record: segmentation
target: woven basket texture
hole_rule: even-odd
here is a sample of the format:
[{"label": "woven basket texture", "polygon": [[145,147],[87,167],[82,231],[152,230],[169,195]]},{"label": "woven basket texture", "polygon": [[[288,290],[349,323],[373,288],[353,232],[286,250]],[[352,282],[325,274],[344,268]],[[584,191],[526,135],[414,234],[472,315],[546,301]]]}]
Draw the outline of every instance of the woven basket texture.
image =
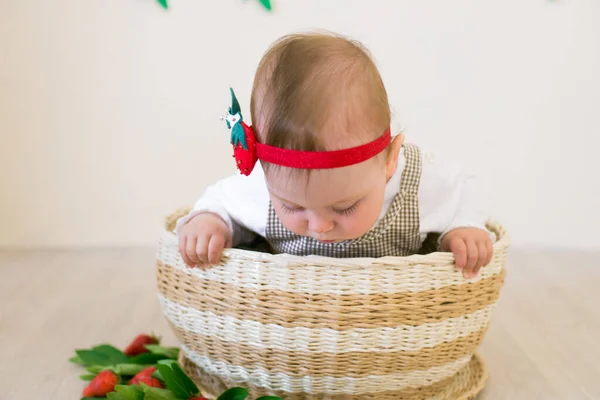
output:
[{"label": "woven basket texture", "polygon": [[156,271],[160,304],[168,322],[182,344],[180,363],[210,399],[236,385],[248,388],[253,399],[263,395],[276,395],[286,399],[453,399],[472,399],[483,387],[488,376],[485,364],[476,352],[487,330],[504,281],[508,236],[500,225],[490,221],[487,228],[496,234],[493,261],[475,278],[467,280],[455,268],[452,254],[439,252],[423,255],[369,259],[336,259],[312,256],[302,257],[236,249],[226,250],[219,264],[207,269],[188,268],[181,259],[173,230],[175,221],[188,210],[181,210],[168,217],[158,246]]}]

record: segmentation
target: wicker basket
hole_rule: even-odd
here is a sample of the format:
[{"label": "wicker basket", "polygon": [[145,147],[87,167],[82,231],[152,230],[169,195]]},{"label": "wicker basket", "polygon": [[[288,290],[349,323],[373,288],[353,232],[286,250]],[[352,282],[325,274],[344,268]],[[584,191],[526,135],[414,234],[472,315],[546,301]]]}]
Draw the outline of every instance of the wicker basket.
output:
[{"label": "wicker basket", "polygon": [[187,268],[180,257],[176,237],[171,231],[181,212],[168,217],[166,230],[159,244],[157,270],[159,297],[163,312],[182,345],[180,363],[211,399],[233,385],[249,388],[252,398],[268,394],[290,399],[465,399],[474,398],[488,379],[485,365],[475,353],[485,334],[504,279],[508,238],[503,228],[490,222],[489,227],[497,236],[493,261],[475,278],[467,281],[455,270],[453,255],[445,253],[376,259],[337,259],[269,254],[235,249],[226,251],[220,264],[206,270]]}]

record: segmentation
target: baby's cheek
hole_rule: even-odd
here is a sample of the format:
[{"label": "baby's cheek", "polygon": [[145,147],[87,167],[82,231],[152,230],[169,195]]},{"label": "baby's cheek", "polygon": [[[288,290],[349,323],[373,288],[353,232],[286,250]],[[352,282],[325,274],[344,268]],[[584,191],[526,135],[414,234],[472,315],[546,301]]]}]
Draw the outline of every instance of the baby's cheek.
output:
[{"label": "baby's cheek", "polygon": [[300,235],[305,235],[306,231],[305,227],[304,218],[299,215],[301,213],[295,214],[288,214],[283,212],[278,215],[281,223],[285,228],[293,233]]},{"label": "baby's cheek", "polygon": [[345,236],[348,238],[356,238],[360,237],[366,233],[372,228],[375,223],[377,219],[377,215],[373,216],[372,213],[365,213],[361,214],[358,214],[351,217],[347,217],[344,222],[343,226],[344,226]]},{"label": "baby's cheek", "polygon": [[381,212],[381,204],[378,202],[374,202],[367,205],[361,210],[361,212],[357,213],[350,218],[347,225],[349,230],[351,230],[352,236],[359,237],[366,233],[374,227]]}]

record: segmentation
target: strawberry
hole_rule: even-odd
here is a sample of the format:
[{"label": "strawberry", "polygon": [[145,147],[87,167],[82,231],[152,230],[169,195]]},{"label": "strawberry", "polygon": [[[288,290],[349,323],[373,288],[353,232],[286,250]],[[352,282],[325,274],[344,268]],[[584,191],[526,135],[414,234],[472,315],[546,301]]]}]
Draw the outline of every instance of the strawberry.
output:
[{"label": "strawberry", "polygon": [[244,122],[239,103],[232,88],[230,88],[232,103],[225,118],[228,129],[231,129],[231,136],[230,140],[233,147],[233,152],[237,167],[243,175],[249,175],[252,171],[257,161],[257,146],[256,137],[253,129]]},{"label": "strawberry", "polygon": [[136,385],[142,383],[150,387],[160,388],[164,388],[163,384],[157,379],[151,376],[143,376],[136,378],[134,377],[129,383],[129,385]]},{"label": "strawberry", "polygon": [[154,366],[149,366],[138,373],[136,376],[152,376],[153,373],[156,372],[157,368]]},{"label": "strawberry", "polygon": [[[257,161],[256,144],[256,139],[253,130],[242,121],[240,124],[243,130],[236,129],[235,131],[239,137],[235,138],[232,142],[234,151],[234,155],[239,171],[244,175],[249,175],[252,171]],[[243,133],[243,139],[240,137]]]},{"label": "strawberry", "polygon": [[104,370],[94,377],[94,378],[83,391],[83,397],[102,397],[109,393],[114,391],[115,386],[118,382],[118,378],[115,373],[109,370]]},{"label": "strawberry", "polygon": [[130,385],[134,385],[138,384],[143,383],[151,387],[164,388],[161,382],[151,375],[158,369],[156,367],[152,366],[141,371],[132,378],[128,383]]},{"label": "strawberry", "polygon": [[159,340],[156,337],[144,334],[140,334],[131,342],[124,352],[126,356],[133,356],[148,352],[144,345],[153,344],[158,344]]},{"label": "strawberry", "polygon": [[193,397],[188,399],[189,400],[209,400],[203,397]]}]

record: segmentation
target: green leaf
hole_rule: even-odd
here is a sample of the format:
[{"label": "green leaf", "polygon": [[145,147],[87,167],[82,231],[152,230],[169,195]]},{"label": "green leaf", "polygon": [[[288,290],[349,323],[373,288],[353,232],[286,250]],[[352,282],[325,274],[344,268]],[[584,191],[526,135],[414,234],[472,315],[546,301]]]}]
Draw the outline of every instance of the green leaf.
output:
[{"label": "green leaf", "polygon": [[144,400],[144,390],[141,386],[137,385],[115,385],[115,392],[108,393],[107,398],[110,400]]},{"label": "green leaf", "polygon": [[255,400],[283,400],[279,397],[275,396],[264,396],[257,399]]},{"label": "green leaf", "polygon": [[98,374],[104,370],[110,370],[118,375],[133,376],[149,366],[151,365],[123,363],[122,364],[110,365],[108,366],[94,365],[86,367],[87,371],[94,374]]},{"label": "green leaf", "polygon": [[94,374],[82,374],[84,375],[80,375],[80,379],[86,381],[90,381],[95,378],[96,375]]},{"label": "green leaf", "polygon": [[83,397],[79,400],[97,400],[100,398],[96,397]]},{"label": "green leaf", "polygon": [[114,366],[113,372],[114,372],[119,375],[132,376],[136,375],[144,369],[150,366],[151,365],[135,364],[126,363],[124,364],[118,364]]},{"label": "green leaf", "polygon": [[159,380],[164,383],[164,379],[160,373],[161,372],[157,369],[152,375],[152,377],[153,377]]},{"label": "green leaf", "polygon": [[135,356],[129,358],[128,363],[133,364],[155,364],[159,361],[168,358],[167,356],[159,354],[145,353]]},{"label": "green leaf", "polygon": [[67,361],[80,365],[85,365],[85,364],[82,359],[78,356],[74,356],[68,359],[70,360]]},{"label": "green leaf", "polygon": [[86,367],[86,368],[87,371],[93,374],[97,374],[103,371],[103,370],[110,369],[110,367],[106,366],[93,365],[91,366]]},{"label": "green leaf", "polygon": [[108,345],[101,345],[95,347],[90,350],[76,350],[77,357],[79,358],[84,365],[91,365],[106,366],[119,363],[124,363],[128,361],[128,359],[123,352],[112,346]]},{"label": "green leaf", "polygon": [[92,348],[92,350],[98,353],[103,354],[108,357],[116,363],[122,363],[127,362],[128,358],[122,351],[113,346],[109,345],[100,345]]},{"label": "green leaf", "polygon": [[111,360],[110,360],[105,356],[101,354],[97,353],[92,350],[76,350],[77,356],[81,361],[85,365],[108,365],[112,364]]},{"label": "green leaf", "polygon": [[175,347],[166,347],[158,345],[145,345],[145,348],[149,350],[153,355],[161,355],[166,357],[170,359],[177,359],[179,354],[179,348]]},{"label": "green leaf", "polygon": [[170,365],[166,363],[158,363],[157,368],[162,376],[168,390],[169,390],[178,397],[187,399],[198,394],[199,390],[192,380],[189,378],[177,363],[173,362]]},{"label": "green leaf", "polygon": [[269,11],[273,10],[272,9],[271,1],[269,0],[259,0],[260,2],[264,7],[266,9]]},{"label": "green leaf", "polygon": [[241,108],[234,91],[233,88],[230,87],[231,100],[232,104],[229,110],[230,115],[234,115],[241,112]]},{"label": "green leaf", "polygon": [[159,4],[165,9],[168,9],[168,1],[166,0],[158,0]]},{"label": "green leaf", "polygon": [[[165,389],[154,388],[146,386],[144,388],[144,393],[145,395],[144,400],[180,400],[180,398],[170,391]],[[183,398],[187,399],[189,396]]]},{"label": "green leaf", "polygon": [[232,388],[226,391],[222,394],[218,398],[217,400],[245,400],[247,397],[249,393],[247,389],[237,387],[236,388]]},{"label": "green leaf", "polygon": [[[127,400],[129,399],[122,394],[115,392],[111,392],[107,394],[106,397],[109,400]],[[96,397],[95,399],[97,399]],[[143,397],[142,398],[143,400]]]},{"label": "green leaf", "polygon": [[175,360],[171,359],[165,359],[157,362],[157,364],[164,365],[166,365],[170,367],[174,364],[178,364],[179,363]]}]

